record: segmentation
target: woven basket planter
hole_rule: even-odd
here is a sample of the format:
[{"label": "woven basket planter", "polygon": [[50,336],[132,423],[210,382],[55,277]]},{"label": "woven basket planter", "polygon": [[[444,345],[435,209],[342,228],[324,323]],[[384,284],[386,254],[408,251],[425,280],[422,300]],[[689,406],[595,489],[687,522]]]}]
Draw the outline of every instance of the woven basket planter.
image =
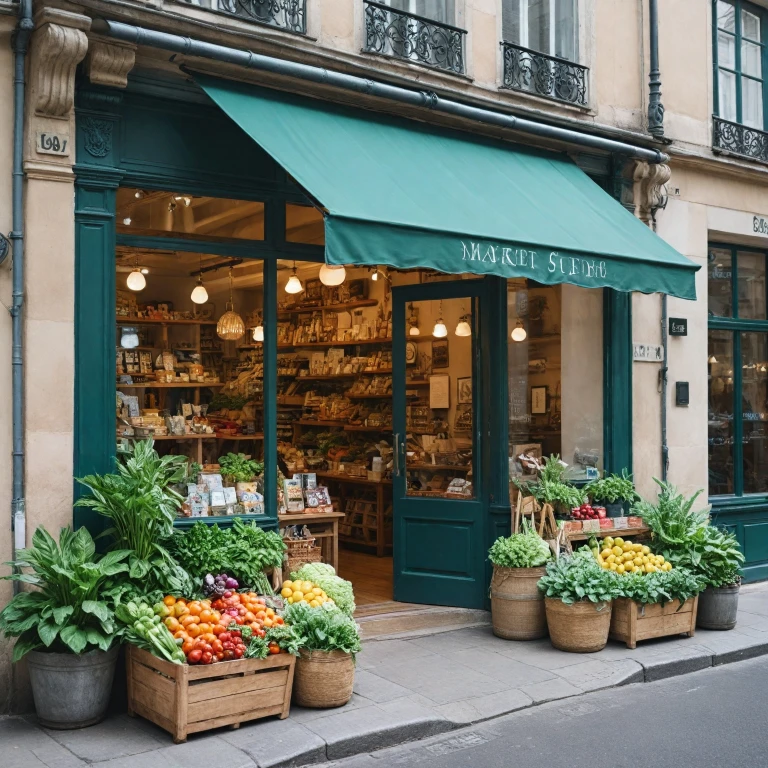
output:
[{"label": "woven basket planter", "polygon": [[559,650],[580,653],[590,653],[602,650],[607,643],[611,621],[612,606],[610,602],[596,604],[589,601],[584,601],[568,605],[557,599],[545,598],[546,616],[552,645]]},{"label": "woven basket planter", "polygon": [[341,651],[311,651],[301,650],[296,662],[296,670],[293,689],[294,701],[300,706],[311,708],[330,708],[343,706],[350,700],[353,691],[354,677],[354,659],[352,655]]},{"label": "woven basket planter", "polygon": [[529,568],[505,568],[494,566],[491,588],[491,602],[493,631],[496,636],[512,640],[530,640],[547,636],[547,625],[543,595],[538,588],[538,581],[546,572],[545,567]]}]

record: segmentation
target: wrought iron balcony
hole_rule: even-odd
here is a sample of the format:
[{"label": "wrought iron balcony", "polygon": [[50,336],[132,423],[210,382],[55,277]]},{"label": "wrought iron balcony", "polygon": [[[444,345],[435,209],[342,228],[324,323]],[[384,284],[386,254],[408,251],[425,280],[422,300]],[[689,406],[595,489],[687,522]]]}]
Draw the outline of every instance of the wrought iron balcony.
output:
[{"label": "wrought iron balcony", "polygon": [[241,19],[271,26],[293,32],[302,34],[306,32],[306,0],[176,0],[176,2],[221,13]]},{"label": "wrought iron balcony", "polygon": [[764,162],[768,162],[768,133],[751,127],[725,120],[713,115],[713,149],[721,150]]},{"label": "wrought iron balcony", "polygon": [[504,58],[503,87],[526,92],[540,96],[580,106],[587,106],[588,102],[587,90],[588,68],[563,58],[551,56],[506,42],[502,42]]},{"label": "wrought iron balcony", "polygon": [[369,0],[364,0],[365,8],[365,51],[380,54],[414,62],[458,74],[464,74],[464,41],[466,30],[400,10]]}]

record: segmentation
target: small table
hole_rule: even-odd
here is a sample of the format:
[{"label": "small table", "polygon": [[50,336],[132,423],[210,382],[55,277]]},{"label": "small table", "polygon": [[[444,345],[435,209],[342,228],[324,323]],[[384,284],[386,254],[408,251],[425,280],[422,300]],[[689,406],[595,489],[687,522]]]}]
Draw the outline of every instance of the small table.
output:
[{"label": "small table", "polygon": [[306,525],[309,529],[321,548],[323,561],[329,564],[338,572],[338,534],[339,520],[344,518],[344,514],[340,512],[316,513],[307,512],[303,513],[294,513],[280,514],[277,519],[280,527],[299,524]]}]

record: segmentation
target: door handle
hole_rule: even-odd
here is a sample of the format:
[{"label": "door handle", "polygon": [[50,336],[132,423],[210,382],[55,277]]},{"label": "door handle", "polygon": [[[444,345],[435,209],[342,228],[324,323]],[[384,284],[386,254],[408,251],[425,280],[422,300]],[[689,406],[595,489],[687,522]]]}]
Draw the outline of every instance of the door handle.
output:
[{"label": "door handle", "polygon": [[399,432],[394,434],[393,457],[393,467],[395,476],[399,477],[401,475],[400,460],[400,436]]}]

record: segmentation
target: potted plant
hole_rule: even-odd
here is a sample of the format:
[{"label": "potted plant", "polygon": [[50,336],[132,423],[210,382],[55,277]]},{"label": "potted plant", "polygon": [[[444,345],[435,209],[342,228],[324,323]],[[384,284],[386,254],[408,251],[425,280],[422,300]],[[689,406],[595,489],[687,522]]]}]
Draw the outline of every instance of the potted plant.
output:
[{"label": "potted plant", "polygon": [[263,472],[263,463],[249,458],[243,453],[236,454],[231,452],[219,458],[220,470],[225,482],[229,484],[234,484],[238,501],[243,502],[244,496],[261,493],[255,478]]},{"label": "potted plant", "polygon": [[631,475],[624,469],[620,475],[614,473],[605,475],[601,478],[587,485],[585,491],[595,505],[606,507],[608,517],[622,517],[630,506],[641,499],[636,491]]},{"label": "potted plant", "polygon": [[561,557],[547,565],[546,572],[539,582],[539,588],[544,592],[547,622],[552,645],[557,649],[570,652],[589,653],[601,650],[607,643],[611,619],[612,600],[616,595],[618,578],[612,570],[600,568],[589,548],[583,547],[571,556]]},{"label": "potted plant", "polygon": [[538,587],[538,581],[545,573],[544,565],[552,558],[551,548],[535,531],[528,520],[523,520],[523,532],[498,538],[489,550],[489,558],[493,566],[493,575],[490,587],[493,633],[505,639],[519,640],[534,639],[546,636],[547,628],[543,597]]},{"label": "potted plant", "polygon": [[332,603],[328,602],[314,608],[303,602],[297,602],[288,606],[284,614],[285,621],[293,630],[299,650],[294,681],[294,700],[298,705],[313,708],[326,708],[343,706],[351,698],[354,681],[354,655],[361,650],[359,627],[353,619]]},{"label": "potted plant", "polygon": [[532,496],[540,503],[550,503],[559,517],[568,517],[572,509],[580,507],[587,499],[585,491],[565,481],[565,474],[567,467],[557,455],[551,455],[541,468],[539,477],[536,482],[531,483],[520,486],[522,492]]},{"label": "potted plant", "polygon": [[42,726],[57,729],[81,728],[101,721],[107,709],[118,651],[117,640],[120,634],[107,593],[113,578],[128,571],[128,550],[115,550],[101,557],[96,556],[94,543],[86,527],[74,532],[67,528],[62,529],[58,544],[44,528],[40,527],[34,533],[31,548],[19,550],[17,561],[11,564],[15,572],[3,578],[34,585],[37,590],[17,593],[0,614],[0,628],[7,637],[17,637],[13,652],[14,663],[26,656],[37,714]]},{"label": "potted plant", "polygon": [[734,536],[711,525],[709,517],[709,507],[698,510],[692,509],[701,491],[688,498],[681,494],[671,484],[657,480],[660,490],[656,504],[642,501],[633,508],[650,529],[658,550],[674,565],[686,568],[702,579],[706,588],[699,598],[697,625],[703,628],[728,630],[735,627],[740,587],[739,567],[745,561]]}]

